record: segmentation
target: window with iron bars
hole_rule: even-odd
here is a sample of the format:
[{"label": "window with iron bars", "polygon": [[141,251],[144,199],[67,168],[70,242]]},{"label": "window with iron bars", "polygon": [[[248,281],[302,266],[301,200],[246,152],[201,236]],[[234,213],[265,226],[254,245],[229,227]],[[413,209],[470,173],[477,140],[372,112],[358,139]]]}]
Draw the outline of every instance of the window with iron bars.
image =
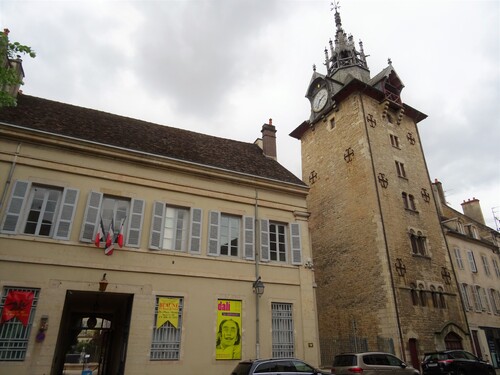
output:
[{"label": "window with iron bars", "polygon": [[26,327],[16,318],[14,318],[0,325],[0,361],[23,361],[25,358],[28,345],[28,341],[33,323],[40,289],[15,287],[4,287],[1,300],[0,301],[0,311],[3,311],[4,305],[9,291],[33,292],[34,295],[28,323]]},{"label": "window with iron bars", "polygon": [[272,303],[272,358],[285,357],[294,357],[294,333],[292,304],[284,303]]},{"label": "window with iron bars", "polygon": [[[156,327],[158,313],[159,299],[163,297],[157,297],[155,305],[154,324],[150,358],[152,360],[179,360],[180,354],[182,320],[183,302],[183,298],[178,297],[179,304],[178,321],[177,328],[175,327],[168,321],[159,328]],[[169,298],[177,298],[175,297],[166,297]]]}]

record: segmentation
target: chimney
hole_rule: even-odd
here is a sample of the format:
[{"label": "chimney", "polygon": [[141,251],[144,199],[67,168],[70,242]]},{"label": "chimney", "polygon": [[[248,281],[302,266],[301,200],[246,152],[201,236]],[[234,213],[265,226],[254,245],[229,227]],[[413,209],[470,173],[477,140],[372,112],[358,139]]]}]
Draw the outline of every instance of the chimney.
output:
[{"label": "chimney", "polygon": [[471,199],[473,200],[469,199],[466,201],[464,200],[462,204],[461,204],[464,215],[465,215],[482,224],[485,225],[485,222],[480,205],[479,200],[475,198]]},{"label": "chimney", "polygon": [[437,193],[441,204],[446,204],[446,201],[442,184],[438,179],[435,179],[435,181],[433,184],[436,188]]},{"label": "chimney", "polygon": [[442,209],[443,205],[446,205],[446,202],[444,192],[442,185],[442,183],[436,179],[435,180],[433,184],[432,182],[432,189],[434,193],[434,195],[437,199],[437,206],[439,215],[443,216]]},{"label": "chimney", "polygon": [[276,128],[272,124],[272,119],[269,119],[269,123],[262,126],[262,146],[264,155],[273,159],[277,161],[276,138]]}]

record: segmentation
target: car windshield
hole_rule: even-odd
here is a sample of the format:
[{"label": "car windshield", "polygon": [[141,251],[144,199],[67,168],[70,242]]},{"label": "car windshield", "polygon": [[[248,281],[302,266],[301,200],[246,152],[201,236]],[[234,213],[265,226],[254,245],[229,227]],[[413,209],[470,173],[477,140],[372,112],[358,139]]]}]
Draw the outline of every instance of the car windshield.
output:
[{"label": "car windshield", "polygon": [[299,361],[292,361],[293,364],[295,369],[297,372],[310,373],[314,372],[314,368],[303,362]]},{"label": "car windshield", "polygon": [[357,364],[356,357],[355,355],[339,355],[334,358],[334,361],[333,366],[338,366],[336,367],[343,366],[354,366]]},{"label": "car windshield", "polygon": [[426,355],[424,361],[428,362],[429,361],[440,361],[448,359],[448,355],[445,353],[434,353]]},{"label": "car windshield", "polygon": [[236,367],[231,373],[231,375],[247,375],[249,374],[252,363],[242,362],[243,363],[239,363]]}]

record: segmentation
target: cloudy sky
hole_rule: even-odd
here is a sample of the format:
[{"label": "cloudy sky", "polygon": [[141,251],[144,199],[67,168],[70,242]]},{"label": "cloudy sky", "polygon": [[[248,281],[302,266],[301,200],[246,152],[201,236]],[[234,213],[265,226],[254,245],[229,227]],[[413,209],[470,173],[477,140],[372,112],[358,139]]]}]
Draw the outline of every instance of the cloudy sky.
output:
[{"label": "cloudy sky", "polygon": [[[310,115],[309,101],[304,97],[315,63],[319,73],[325,73],[323,50],[336,31],[329,0],[144,0],[140,1],[84,0],[45,1],[0,0],[0,27],[10,29],[10,39],[31,46],[37,53],[36,59],[24,58],[25,80],[23,91],[27,94],[217,136],[250,142],[261,136],[261,126],[271,118],[278,129],[278,160],[297,176],[301,177],[300,142],[287,135]],[[488,225],[496,228],[492,212],[500,213],[500,0],[377,0],[340,0],[340,12],[344,30],[363,42],[372,77],[387,66],[388,57],[405,85],[402,95],[403,101],[430,116],[419,125],[431,180],[437,178],[443,183],[448,203],[461,212],[461,201],[475,197],[479,199]]]}]

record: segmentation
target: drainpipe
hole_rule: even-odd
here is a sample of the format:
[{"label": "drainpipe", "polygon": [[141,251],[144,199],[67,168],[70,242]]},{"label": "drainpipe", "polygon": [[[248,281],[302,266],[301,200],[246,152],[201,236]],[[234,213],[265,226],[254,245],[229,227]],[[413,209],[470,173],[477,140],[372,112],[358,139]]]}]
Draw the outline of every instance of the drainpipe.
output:
[{"label": "drainpipe", "polygon": [[12,180],[12,178],[16,164],[19,153],[20,153],[21,143],[18,143],[16,151],[14,155],[14,158],[11,165],[9,172],[0,201],[0,211],[2,209],[8,189]]},{"label": "drainpipe", "polygon": [[[258,251],[259,238],[259,234],[258,225],[259,224],[258,217],[258,191],[259,190],[255,189],[255,204],[254,209],[255,219],[254,224],[255,222],[254,228],[255,227],[254,233],[255,249],[255,281],[260,277],[259,272],[259,267],[260,251]],[[256,354],[256,359],[260,359],[260,325],[259,304],[259,300],[260,296],[256,293],[255,294],[256,318],[256,346],[255,350]]]}]

